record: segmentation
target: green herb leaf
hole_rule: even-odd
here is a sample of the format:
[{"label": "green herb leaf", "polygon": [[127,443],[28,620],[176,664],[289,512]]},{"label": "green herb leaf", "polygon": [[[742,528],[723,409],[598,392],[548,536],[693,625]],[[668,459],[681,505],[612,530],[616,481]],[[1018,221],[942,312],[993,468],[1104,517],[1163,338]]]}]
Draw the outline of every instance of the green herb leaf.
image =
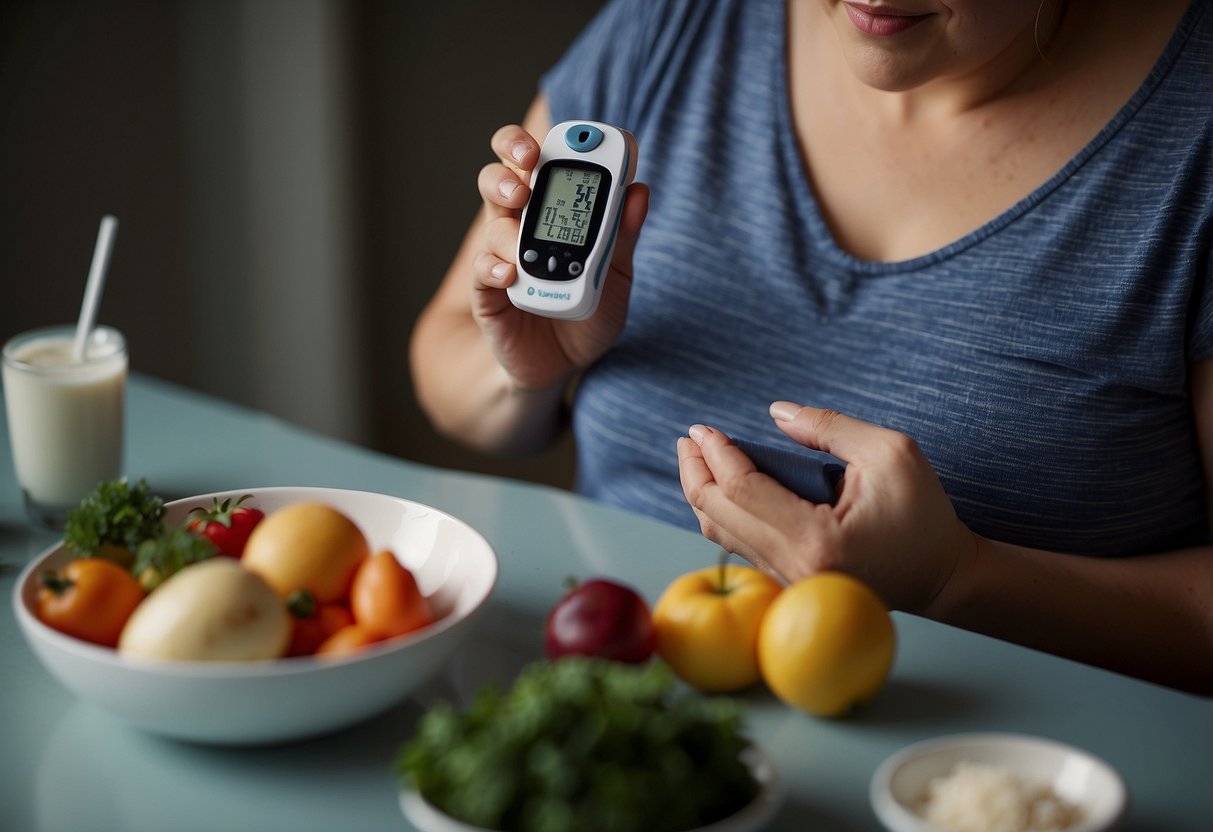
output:
[{"label": "green herb leaf", "polygon": [[136,551],[132,572],[147,591],[152,591],[170,577],[189,565],[213,557],[219,550],[210,540],[195,534],[184,527],[177,527],[153,539],[142,542]]},{"label": "green herb leaf", "polygon": [[101,483],[69,513],[65,530],[65,543],[70,550],[81,556],[95,556],[104,544],[111,544],[134,552],[141,543],[157,536],[163,531],[164,504],[161,498],[151,493],[147,482],[141,478],[134,486],[129,486],[126,478]]}]

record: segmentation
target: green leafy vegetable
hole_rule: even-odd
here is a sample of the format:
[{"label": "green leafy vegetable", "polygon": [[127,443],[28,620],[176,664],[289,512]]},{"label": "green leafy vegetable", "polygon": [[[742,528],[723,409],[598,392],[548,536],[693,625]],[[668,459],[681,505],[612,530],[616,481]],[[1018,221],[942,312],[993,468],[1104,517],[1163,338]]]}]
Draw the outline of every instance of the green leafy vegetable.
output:
[{"label": "green leafy vegetable", "polygon": [[661,662],[643,667],[572,655],[553,663],[539,662],[527,667],[505,695],[490,686],[480,691],[469,709],[461,712],[442,702],[429,711],[396,759],[397,774],[440,810],[465,822],[495,830],[539,832],[574,829],[583,832],[675,832],[714,822],[739,810],[756,796],[759,787],[739,756],[749,743],[740,734],[742,710],[733,700],[676,691],[673,673]]},{"label": "green leafy vegetable", "polygon": [[163,530],[164,504],[162,498],[152,494],[146,480],[140,479],[133,487],[124,479],[101,483],[69,513],[65,530],[65,543],[70,550],[82,556],[105,554],[102,550],[106,544],[133,552],[144,541],[158,536]]},{"label": "green leafy vegetable", "polygon": [[192,532],[184,527],[177,527],[139,545],[136,551],[132,572],[146,591],[151,592],[171,576],[189,565],[215,556],[219,550],[211,541]]}]

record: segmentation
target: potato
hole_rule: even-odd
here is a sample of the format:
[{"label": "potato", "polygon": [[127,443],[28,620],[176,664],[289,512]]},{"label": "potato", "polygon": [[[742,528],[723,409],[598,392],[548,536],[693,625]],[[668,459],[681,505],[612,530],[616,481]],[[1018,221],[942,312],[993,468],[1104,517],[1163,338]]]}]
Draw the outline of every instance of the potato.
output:
[{"label": "potato", "polygon": [[219,557],[190,565],[171,577],[143,601],[127,622],[119,639],[118,650],[121,655],[142,659],[196,661],[230,661],[275,659],[284,654],[290,638],[291,622],[285,604],[263,579],[231,559]]}]

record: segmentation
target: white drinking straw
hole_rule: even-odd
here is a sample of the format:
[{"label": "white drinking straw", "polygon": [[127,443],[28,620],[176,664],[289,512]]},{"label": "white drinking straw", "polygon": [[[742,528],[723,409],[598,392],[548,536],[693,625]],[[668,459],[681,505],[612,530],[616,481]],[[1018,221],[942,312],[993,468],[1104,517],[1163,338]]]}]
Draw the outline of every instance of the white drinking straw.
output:
[{"label": "white drinking straw", "polygon": [[114,216],[104,215],[101,221],[78,321],[73,348],[73,357],[76,362],[84,359],[87,341],[93,328],[103,289],[113,245],[113,241],[117,231],[118,221]]}]

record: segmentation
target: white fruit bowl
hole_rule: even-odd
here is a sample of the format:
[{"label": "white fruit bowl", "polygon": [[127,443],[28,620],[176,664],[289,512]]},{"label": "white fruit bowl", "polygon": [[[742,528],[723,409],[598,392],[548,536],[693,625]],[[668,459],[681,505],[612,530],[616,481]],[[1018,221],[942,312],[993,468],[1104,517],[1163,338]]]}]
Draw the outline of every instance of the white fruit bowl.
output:
[{"label": "white fruit bowl", "polygon": [[192,507],[211,505],[212,499],[253,495],[245,504],[270,512],[297,502],[323,502],[345,513],[363,530],[373,550],[390,548],[413,573],[439,620],[424,629],[341,658],[298,657],[259,662],[148,662],[120,656],[117,651],[69,637],[43,624],[35,615],[35,600],[41,573],[64,565],[74,557],[61,543],[42,553],[25,568],[14,588],[13,602],[20,629],[39,660],[70,691],[127,722],[152,733],[197,742],[232,745],[282,742],[325,733],[360,722],[397,704],[438,673],[471,632],[473,620],[484,607],[498,579],[498,561],[490,544],[466,523],[429,506],[389,495],[327,488],[271,487],[205,494],[166,504],[166,526],[182,524]]}]

